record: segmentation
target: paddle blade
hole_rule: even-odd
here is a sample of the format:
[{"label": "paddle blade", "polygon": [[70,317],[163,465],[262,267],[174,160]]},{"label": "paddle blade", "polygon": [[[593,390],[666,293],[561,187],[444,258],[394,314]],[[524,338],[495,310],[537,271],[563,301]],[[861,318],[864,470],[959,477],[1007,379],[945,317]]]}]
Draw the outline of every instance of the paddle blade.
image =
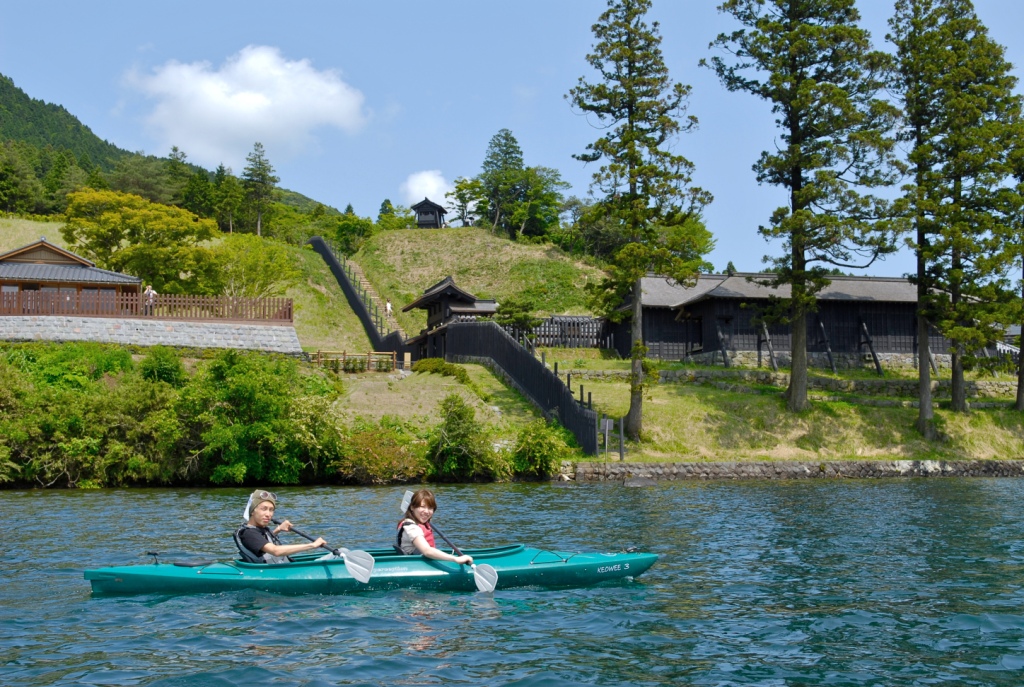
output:
[{"label": "paddle blade", "polygon": [[493,566],[486,564],[473,565],[474,580],[478,591],[488,593],[494,591],[498,580],[498,574]]},{"label": "paddle blade", "polygon": [[406,513],[411,503],[412,498],[415,494],[411,491],[407,490],[404,494],[403,500],[401,505],[401,509],[402,513]]},{"label": "paddle blade", "polygon": [[347,550],[342,553],[345,562],[346,568],[350,575],[358,581],[362,583],[367,583],[371,576],[375,562],[375,560],[370,554],[365,551],[359,550]]}]

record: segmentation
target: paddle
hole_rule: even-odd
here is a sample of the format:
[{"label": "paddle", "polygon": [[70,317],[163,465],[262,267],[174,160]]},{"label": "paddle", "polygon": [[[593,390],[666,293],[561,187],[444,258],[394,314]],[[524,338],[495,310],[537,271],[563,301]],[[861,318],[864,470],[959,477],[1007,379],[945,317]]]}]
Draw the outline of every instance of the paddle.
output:
[{"label": "paddle", "polygon": [[[498,580],[498,574],[493,566],[486,564],[470,564],[474,575],[474,581],[479,592],[488,593],[494,591]],[[452,549],[456,556],[461,556],[466,555],[452,542],[451,542],[435,524],[431,521],[431,527]],[[412,491],[406,491],[402,503],[402,510],[403,514],[407,512],[413,495]]]},{"label": "paddle", "polygon": [[[346,567],[351,576],[361,583],[365,583],[369,581],[376,560],[367,551],[343,549],[328,549],[335,555],[343,559]],[[292,527],[289,531],[312,542],[316,539]],[[272,522],[279,525],[281,521],[273,518]]]}]

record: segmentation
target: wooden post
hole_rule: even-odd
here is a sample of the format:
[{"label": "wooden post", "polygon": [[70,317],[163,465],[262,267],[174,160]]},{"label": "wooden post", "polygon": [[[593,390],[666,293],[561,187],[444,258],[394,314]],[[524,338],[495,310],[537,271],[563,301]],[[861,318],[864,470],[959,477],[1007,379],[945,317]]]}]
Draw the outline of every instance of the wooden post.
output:
[{"label": "wooden post", "polygon": [[567,373],[566,386],[570,391],[571,394],[571,373]]},{"label": "wooden post", "polygon": [[592,410],[593,409],[592,402],[592,392],[588,392],[587,395],[588,402],[587,403],[588,409]]},{"label": "wooden post", "polygon": [[579,401],[581,405],[583,404],[584,394],[584,387],[581,383],[580,388],[580,397]]},{"label": "wooden post", "polygon": [[558,364],[557,360],[554,364],[554,373],[557,378],[558,375]]},{"label": "wooden post", "polygon": [[542,351],[541,353],[541,357],[542,365],[546,366],[546,352]]},{"label": "wooden post", "polygon": [[620,417],[619,424],[619,458],[620,462],[624,462],[624,417]]}]

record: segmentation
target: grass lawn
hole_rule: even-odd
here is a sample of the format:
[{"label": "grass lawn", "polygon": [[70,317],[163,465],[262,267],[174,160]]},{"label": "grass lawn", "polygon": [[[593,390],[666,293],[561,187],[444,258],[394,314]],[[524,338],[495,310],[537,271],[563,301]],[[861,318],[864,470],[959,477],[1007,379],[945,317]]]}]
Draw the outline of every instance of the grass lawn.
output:
[{"label": "grass lawn", "polygon": [[397,373],[365,373],[357,375],[341,375],[344,393],[336,406],[337,413],[348,422],[358,417],[375,420],[388,416],[399,418],[423,429],[435,427],[440,422],[439,403],[449,393],[458,393],[475,410],[476,419],[488,426],[496,439],[507,439],[513,437],[521,425],[540,415],[516,392],[507,388],[482,365],[464,365],[474,385],[484,394],[483,398],[467,386],[450,377],[435,374],[419,373],[403,376]]},{"label": "grass lawn", "polygon": [[451,275],[457,286],[480,298],[501,300],[513,296],[527,297],[544,306],[543,314],[588,314],[582,287],[604,275],[599,269],[576,260],[552,245],[522,244],[499,238],[480,228],[454,228],[441,230],[418,230],[384,231],[370,238],[352,259],[359,264],[381,298],[390,298],[395,307],[395,316],[408,335],[416,335],[425,325],[425,312],[417,310],[404,314],[400,309],[421,295],[423,290]]},{"label": "grass lawn", "polygon": [[[628,459],[639,461],[699,460],[704,461],[858,459],[971,459],[1024,457],[1024,415],[1009,409],[984,409],[962,414],[936,410],[937,427],[948,439],[932,445],[923,441],[914,427],[918,412],[915,408],[877,407],[837,401],[814,401],[809,411],[798,414],[787,413],[781,392],[754,393],[730,391],[705,386],[666,384],[652,386],[644,403],[644,440],[628,447]],[[624,415],[629,407],[629,387],[623,382],[587,381],[584,390],[592,392],[596,410],[616,419]]]},{"label": "grass lawn", "polygon": [[44,236],[50,243],[66,249],[66,244],[60,234],[60,229],[63,225],[63,221],[45,222],[16,218],[6,218],[0,217],[0,252],[5,252],[16,249],[34,242]]}]

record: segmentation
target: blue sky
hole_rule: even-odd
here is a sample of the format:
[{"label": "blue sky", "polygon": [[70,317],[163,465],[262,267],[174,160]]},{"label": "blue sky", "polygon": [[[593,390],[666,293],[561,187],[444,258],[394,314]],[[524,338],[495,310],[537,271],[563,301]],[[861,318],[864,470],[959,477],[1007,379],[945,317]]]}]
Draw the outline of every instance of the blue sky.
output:
[{"label": "blue sky", "polygon": [[[0,70],[32,97],[62,104],[100,136],[123,148],[165,156],[175,144],[195,162],[212,169],[222,161],[239,173],[254,141],[261,140],[284,186],[340,209],[351,202],[359,215],[375,216],[383,198],[407,205],[429,194],[437,202],[456,177],[477,175],[490,137],[508,127],[521,144],[526,164],[557,168],[578,196],[586,195],[592,170],[571,158],[599,135],[563,98],[580,76],[593,77],[584,58],[594,41],[590,28],[607,4],[602,0],[416,1],[180,2],[31,3],[0,0],[3,16]],[[718,33],[736,28],[729,16],[717,13],[717,0],[655,0],[651,18],[661,23],[664,56],[674,79],[694,86],[689,111],[700,119],[700,129],[677,140],[675,149],[696,163],[695,182],[716,196],[704,216],[718,243],[710,259],[720,271],[730,259],[742,272],[759,270],[762,256],[780,252],[756,233],[785,198],[782,190],[758,185],[750,168],[761,152],[775,144],[776,132],[768,106],[749,95],[727,93],[710,70],[696,66]],[[1024,64],[1024,3],[1019,0],[975,0],[976,10],[1015,66]],[[893,0],[860,0],[858,7],[877,45],[882,47]],[[871,274],[897,276],[913,270],[909,256],[902,253],[868,269]]]}]

